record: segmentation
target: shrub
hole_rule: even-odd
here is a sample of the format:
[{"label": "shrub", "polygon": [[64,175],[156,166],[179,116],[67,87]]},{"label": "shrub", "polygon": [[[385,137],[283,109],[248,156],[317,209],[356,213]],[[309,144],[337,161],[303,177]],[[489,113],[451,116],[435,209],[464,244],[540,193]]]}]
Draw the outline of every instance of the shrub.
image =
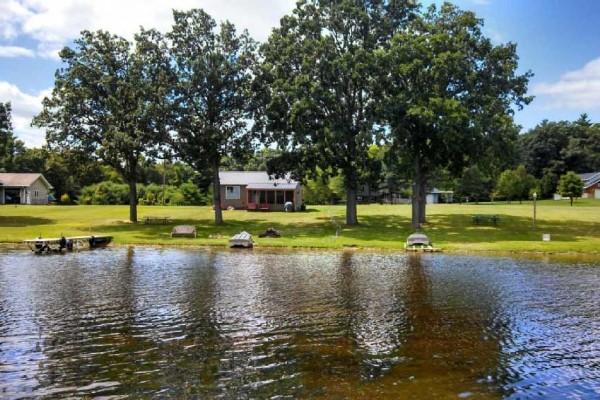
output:
[{"label": "shrub", "polygon": [[72,204],[71,199],[68,193],[64,193],[60,198],[60,204],[63,204],[68,205]]}]

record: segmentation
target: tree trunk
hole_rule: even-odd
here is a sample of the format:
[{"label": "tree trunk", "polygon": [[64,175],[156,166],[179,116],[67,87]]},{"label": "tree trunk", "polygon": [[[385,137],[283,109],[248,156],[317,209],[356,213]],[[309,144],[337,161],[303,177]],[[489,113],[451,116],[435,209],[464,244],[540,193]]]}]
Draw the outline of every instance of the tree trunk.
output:
[{"label": "tree trunk", "polygon": [[414,162],[414,179],[412,199],[412,227],[415,229],[420,229],[421,217],[421,196],[422,185],[420,184],[421,178],[421,160],[419,155],[416,155]]},{"label": "tree trunk", "polygon": [[223,220],[221,206],[220,178],[219,177],[219,166],[217,161],[213,166],[213,202],[215,214],[215,224],[219,225],[223,224]]},{"label": "tree trunk", "polygon": [[130,178],[128,183],[129,189],[129,194],[130,216],[130,221],[133,222],[137,222],[137,189],[136,180],[131,178]]},{"label": "tree trunk", "polygon": [[346,189],[347,200],[346,203],[346,225],[351,226],[358,225],[357,212],[357,208],[356,189]]},{"label": "tree trunk", "polygon": [[426,213],[427,195],[427,176],[422,170],[420,173],[420,178],[419,182],[420,188],[419,192],[420,196],[419,201],[420,202],[419,207],[419,223],[426,223],[427,221]]}]

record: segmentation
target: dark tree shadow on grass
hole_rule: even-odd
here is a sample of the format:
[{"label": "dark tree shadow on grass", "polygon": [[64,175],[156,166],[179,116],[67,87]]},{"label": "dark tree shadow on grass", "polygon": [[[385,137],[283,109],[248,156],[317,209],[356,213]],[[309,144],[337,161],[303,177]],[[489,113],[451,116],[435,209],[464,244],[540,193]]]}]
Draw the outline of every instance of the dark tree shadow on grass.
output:
[{"label": "dark tree shadow on grass", "polygon": [[[581,236],[600,238],[600,225],[593,222],[579,221],[547,221],[543,219],[536,219],[536,232],[533,232],[533,219],[509,215],[497,214],[501,220],[495,225],[490,221],[477,225],[472,219],[471,215],[461,214],[437,214],[428,217],[429,222],[424,224],[419,231],[427,235],[435,242],[449,242],[472,243],[502,241],[529,241],[536,240],[544,233],[551,233],[554,240],[558,240],[566,242],[577,242]],[[411,234],[415,232],[411,225],[411,220],[405,217],[377,215],[359,217],[360,226],[352,227],[343,226],[342,236],[364,241],[377,241],[382,242],[403,241]]]},{"label": "dark tree shadow on grass", "polygon": [[55,221],[45,218],[34,217],[20,216],[12,216],[8,217],[4,216],[0,216],[0,227],[18,227],[29,226],[50,225]]},{"label": "dark tree shadow on grass", "polygon": [[[256,219],[246,220],[227,219],[222,225],[215,225],[213,219],[175,219],[166,224],[120,223],[91,227],[93,231],[105,234],[120,234],[127,235],[142,242],[168,239],[174,226],[179,225],[194,225],[197,229],[197,238],[222,237],[230,237],[242,231],[246,231],[255,237],[271,228],[277,230],[283,238],[302,238],[327,239],[337,235],[349,239],[366,242],[370,241],[403,243],[407,237],[416,231],[411,227],[411,219],[404,217],[379,215],[359,217],[360,225],[347,227],[339,217],[333,222],[329,217],[318,218],[306,223],[295,223],[275,222],[268,219],[268,212],[262,219],[259,214]],[[532,241],[543,233],[551,233],[554,240],[577,242],[579,236],[600,238],[600,226],[592,222],[578,221],[546,221],[538,218],[536,232],[532,232],[532,219],[507,215],[500,215],[500,222],[495,226],[491,223],[476,225],[470,215],[459,215],[453,214],[443,215],[437,214],[429,217],[429,222],[424,225],[420,232],[425,233],[435,242],[447,242],[470,243],[502,241]]]},{"label": "dark tree shadow on grass", "polygon": [[266,213],[264,219],[240,220],[227,220],[221,225],[215,225],[213,219],[175,219],[166,224],[143,224],[119,223],[107,225],[93,226],[92,230],[106,234],[119,234],[128,235],[141,241],[163,240],[169,237],[174,226],[181,225],[194,225],[197,229],[197,238],[209,238],[213,236],[230,237],[242,231],[246,231],[256,237],[270,228],[277,230],[285,238],[306,236],[318,238],[325,238],[335,235],[336,227],[328,222],[322,222],[295,224],[269,221]]}]

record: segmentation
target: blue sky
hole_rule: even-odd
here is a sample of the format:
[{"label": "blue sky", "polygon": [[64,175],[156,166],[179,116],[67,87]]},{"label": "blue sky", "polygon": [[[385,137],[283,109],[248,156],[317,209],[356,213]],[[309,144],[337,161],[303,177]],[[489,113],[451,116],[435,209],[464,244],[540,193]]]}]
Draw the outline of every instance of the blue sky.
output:
[{"label": "blue sky", "polygon": [[[53,87],[55,70],[62,67],[57,55],[58,50],[78,36],[81,30],[103,29],[129,38],[141,26],[167,31],[171,23],[171,9],[203,8],[218,20],[229,19],[240,29],[246,28],[258,40],[263,41],[282,16],[293,9],[295,0],[34,0],[0,0],[0,102],[12,102],[15,133],[29,148],[44,144],[44,132],[30,127],[31,118],[41,110],[41,100]],[[484,22],[484,34],[497,43],[517,42],[521,74],[530,69],[535,75],[530,81],[529,93],[535,96],[533,103],[515,114],[515,121],[523,127],[523,132],[533,128],[543,120],[575,120],[583,113],[587,113],[593,122],[600,122],[600,5],[597,0],[457,0],[453,2],[463,9],[473,10]],[[437,0],[423,0],[427,4],[431,2],[442,4]]]}]

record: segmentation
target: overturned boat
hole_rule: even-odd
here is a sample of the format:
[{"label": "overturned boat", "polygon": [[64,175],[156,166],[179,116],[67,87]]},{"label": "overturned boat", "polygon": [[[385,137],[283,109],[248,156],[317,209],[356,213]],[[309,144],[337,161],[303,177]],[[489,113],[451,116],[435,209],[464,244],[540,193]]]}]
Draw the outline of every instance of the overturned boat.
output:
[{"label": "overturned boat", "polygon": [[49,253],[59,253],[65,251],[70,251],[86,249],[93,249],[106,247],[112,240],[112,236],[104,235],[91,235],[87,236],[81,236],[53,238],[44,238],[40,237],[24,241],[32,251],[38,254]]},{"label": "overturned boat", "polygon": [[414,233],[409,236],[404,244],[404,249],[407,251],[414,251],[433,252],[437,252],[442,250],[438,248],[434,248],[431,242],[427,236],[423,234],[419,233]]},{"label": "overturned boat", "polygon": [[254,243],[250,234],[244,231],[241,232],[233,236],[229,241],[229,247],[232,248],[252,248]]}]

